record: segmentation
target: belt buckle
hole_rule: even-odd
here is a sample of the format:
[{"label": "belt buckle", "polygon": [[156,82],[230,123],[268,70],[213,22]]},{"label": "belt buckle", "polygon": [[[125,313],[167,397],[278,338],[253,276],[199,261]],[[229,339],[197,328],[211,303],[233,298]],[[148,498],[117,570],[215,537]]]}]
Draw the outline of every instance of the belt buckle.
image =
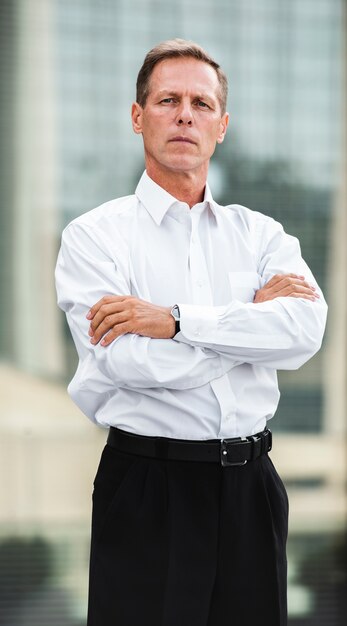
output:
[{"label": "belt buckle", "polygon": [[235,439],[222,439],[220,447],[220,458],[222,467],[239,466],[244,466],[247,462],[247,460],[240,462],[229,462],[227,456],[228,458],[228,452],[227,445],[229,444],[233,445],[237,444],[241,442],[248,442],[248,439],[244,437]]}]

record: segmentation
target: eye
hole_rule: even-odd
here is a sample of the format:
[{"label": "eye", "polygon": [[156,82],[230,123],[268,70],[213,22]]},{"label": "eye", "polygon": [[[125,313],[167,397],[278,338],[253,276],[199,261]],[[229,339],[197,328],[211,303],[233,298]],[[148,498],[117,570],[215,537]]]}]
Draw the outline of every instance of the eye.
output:
[{"label": "eye", "polygon": [[197,103],[200,108],[210,108],[204,101],[200,100],[198,100]]},{"label": "eye", "polygon": [[172,97],[167,97],[169,98],[165,98],[160,101],[160,103],[169,104],[173,102],[174,102],[174,98]]}]

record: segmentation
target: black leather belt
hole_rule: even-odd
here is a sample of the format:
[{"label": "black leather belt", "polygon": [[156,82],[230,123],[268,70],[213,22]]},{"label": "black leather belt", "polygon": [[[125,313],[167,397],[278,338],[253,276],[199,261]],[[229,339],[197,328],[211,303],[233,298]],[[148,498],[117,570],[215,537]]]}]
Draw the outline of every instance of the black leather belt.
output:
[{"label": "black leather belt", "polygon": [[271,450],[272,444],[272,434],[269,428],[252,436],[218,440],[197,441],[145,436],[130,433],[111,426],[107,441],[108,445],[117,449],[122,452],[165,460],[173,460],[220,463],[223,467],[244,465],[248,462],[256,459]]}]

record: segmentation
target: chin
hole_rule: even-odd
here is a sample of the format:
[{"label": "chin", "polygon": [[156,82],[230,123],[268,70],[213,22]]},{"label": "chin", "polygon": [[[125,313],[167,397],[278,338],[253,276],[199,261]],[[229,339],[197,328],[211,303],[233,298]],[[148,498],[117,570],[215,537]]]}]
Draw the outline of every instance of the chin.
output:
[{"label": "chin", "polygon": [[191,159],[185,158],[181,156],[178,156],[174,159],[169,159],[171,160],[164,165],[168,168],[173,171],[180,172],[185,172],[193,170],[199,167],[201,163]]}]

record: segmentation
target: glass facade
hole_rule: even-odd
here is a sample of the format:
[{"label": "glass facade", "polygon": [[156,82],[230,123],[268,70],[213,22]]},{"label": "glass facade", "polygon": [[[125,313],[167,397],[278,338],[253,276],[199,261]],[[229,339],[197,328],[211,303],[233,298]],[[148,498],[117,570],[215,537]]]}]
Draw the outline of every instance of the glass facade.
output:
[{"label": "glass facade", "polygon": [[219,60],[230,80],[229,108],[231,121],[225,143],[217,148],[210,170],[210,183],[215,196],[222,204],[239,203],[272,216],[300,240],[304,256],[324,290],[330,305],[330,320],[322,352],[297,372],[279,372],[282,399],[271,426],[276,436],[273,457],[287,485],[291,504],[289,555],[289,600],[290,626],[338,626],[346,620],[344,603],[346,498],[344,488],[346,449],[346,296],[340,284],[346,283],[346,160],[345,97],[346,3],[342,0],[177,0],[176,4],[163,0],[2,0],[0,11],[1,53],[0,57],[1,89],[0,285],[2,296],[0,335],[2,417],[0,421],[0,613],[3,626],[78,625],[85,623],[91,486],[105,434],[92,426],[70,402],[64,389],[76,366],[75,352],[63,316],[56,308],[53,273],[61,232],[69,220],[111,198],[132,193],[144,166],[141,139],[132,132],[129,108],[135,97],[135,77],[148,49],[165,38],[180,37],[197,41]]}]

